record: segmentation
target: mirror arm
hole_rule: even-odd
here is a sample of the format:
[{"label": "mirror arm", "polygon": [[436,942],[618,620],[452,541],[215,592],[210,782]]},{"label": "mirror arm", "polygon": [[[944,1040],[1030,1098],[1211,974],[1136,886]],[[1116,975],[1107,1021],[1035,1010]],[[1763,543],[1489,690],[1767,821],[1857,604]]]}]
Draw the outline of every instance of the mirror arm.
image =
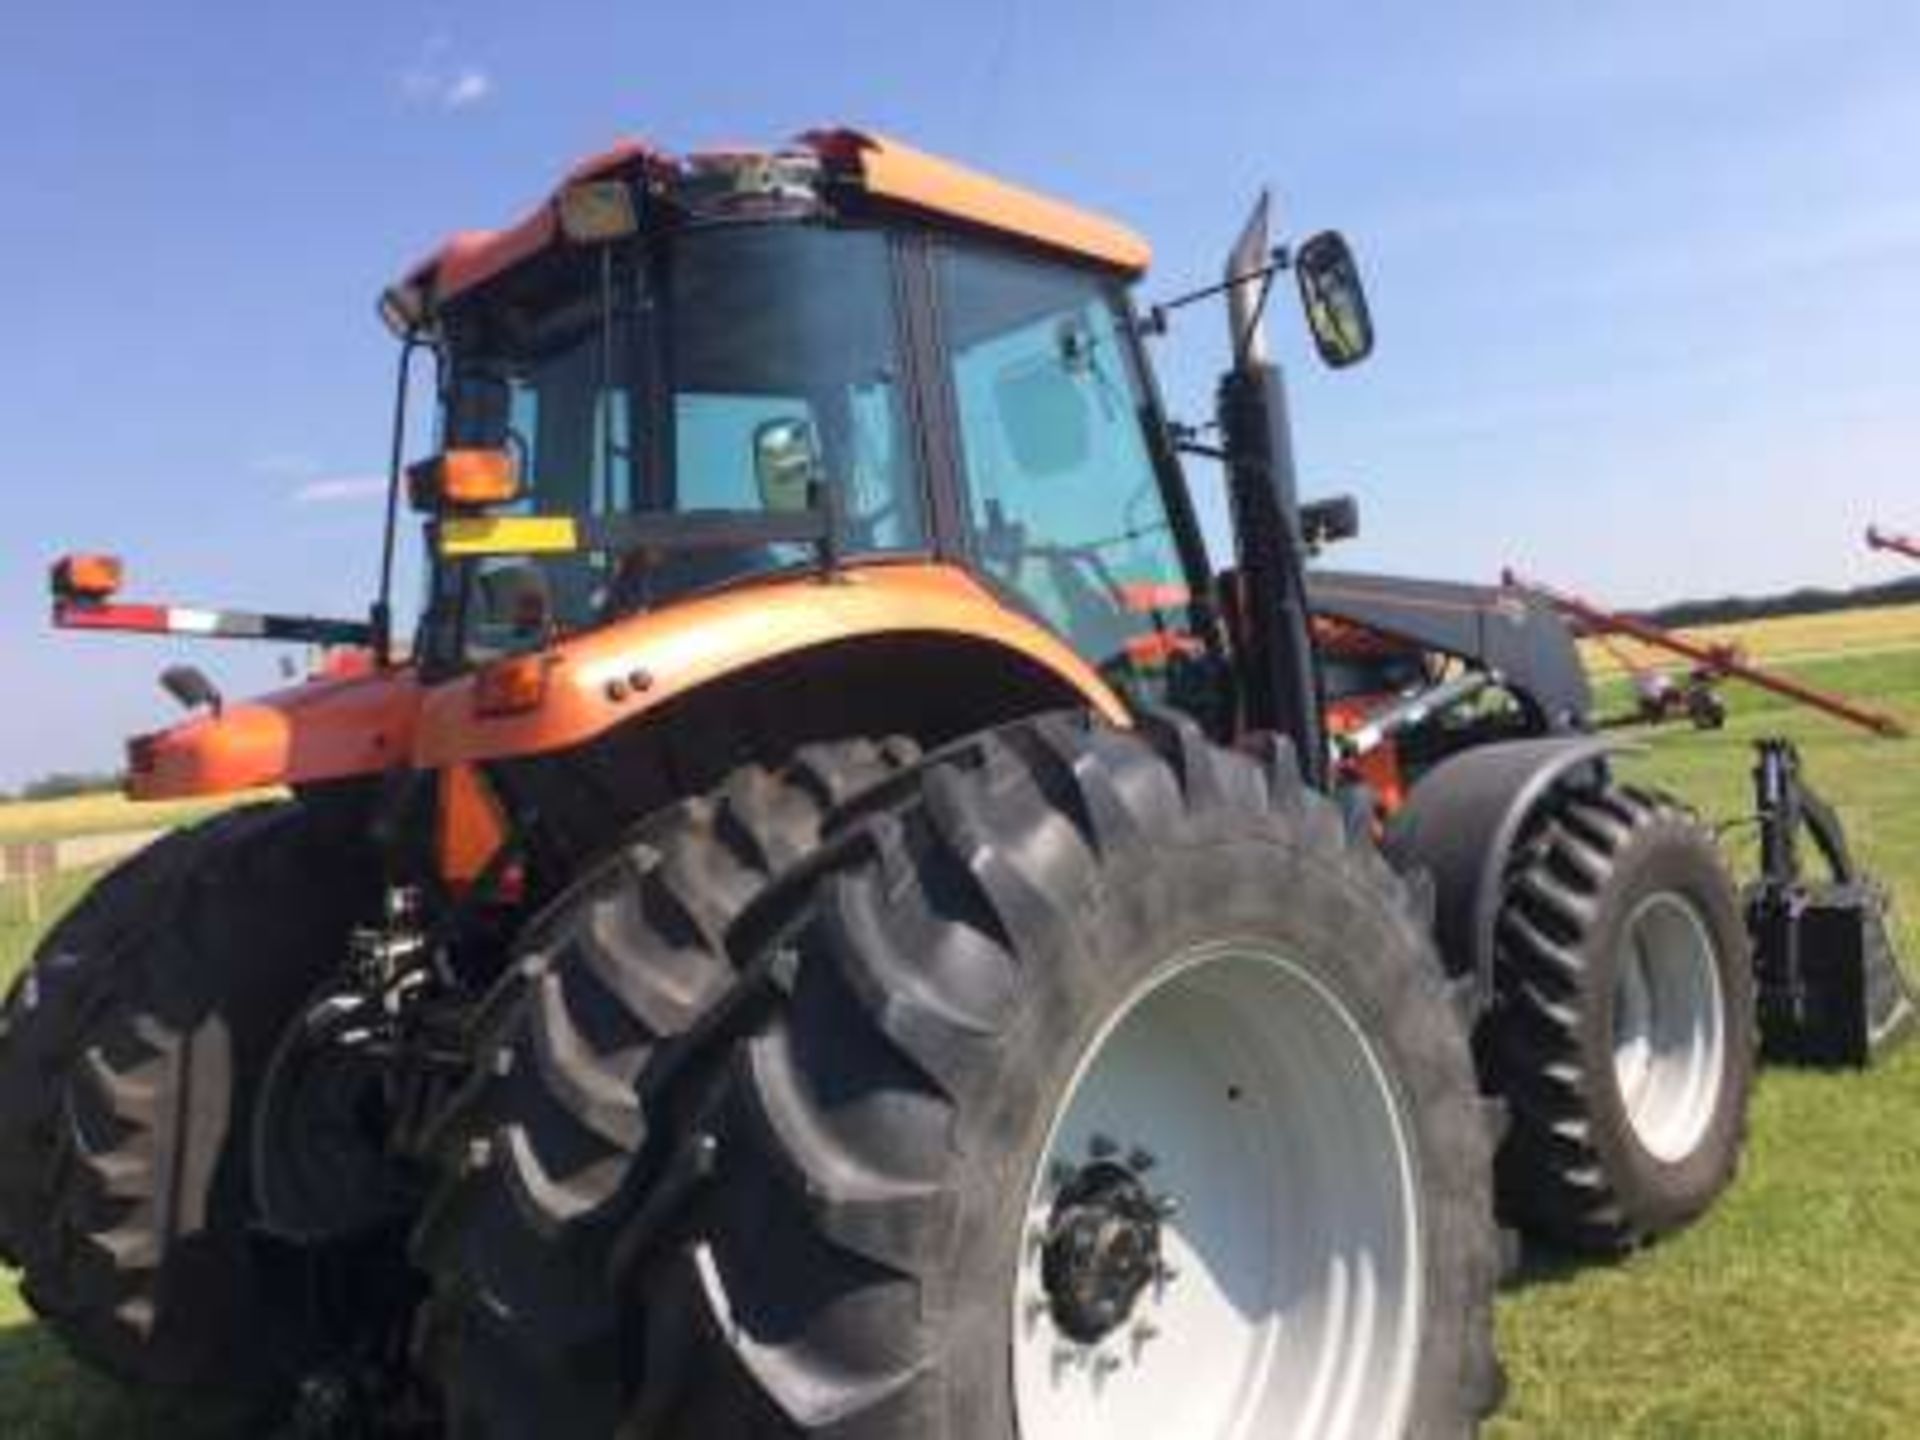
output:
[{"label": "mirror arm", "polygon": [[1189,291],[1150,305],[1137,326],[1138,334],[1151,336],[1162,335],[1168,332],[1171,312],[1223,294],[1241,285],[1257,281],[1263,282],[1262,305],[1266,288],[1270,287],[1274,276],[1292,267],[1292,256],[1287,246],[1275,246],[1269,252],[1268,263],[1234,275],[1220,282]]},{"label": "mirror arm", "polygon": [[1227,463],[1230,457],[1223,448],[1176,437],[1174,441],[1174,447],[1177,452],[1196,456],[1221,463]]}]

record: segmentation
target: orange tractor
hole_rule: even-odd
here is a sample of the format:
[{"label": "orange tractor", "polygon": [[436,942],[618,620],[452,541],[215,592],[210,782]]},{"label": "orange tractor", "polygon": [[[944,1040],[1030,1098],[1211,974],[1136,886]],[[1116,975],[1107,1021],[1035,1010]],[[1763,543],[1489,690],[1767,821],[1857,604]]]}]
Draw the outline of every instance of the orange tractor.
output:
[{"label": "orange tractor", "polygon": [[[367,622],[125,603],[110,558],[71,556],[53,575],[59,623],[349,647],[308,684],[233,704],[197,669],[162,677],[194,717],[130,744],[129,790],[147,799],[280,786],[288,793],[170,836],[107,877],[50,936],[0,1014],[0,1244],[50,1325],[100,1367],[322,1434],[415,1428],[464,1436],[1187,1437],[1461,1435],[1495,1404],[1496,1214],[1574,1246],[1617,1251],[1699,1215],[1732,1173],[1752,1067],[1752,982],[1736,894],[1706,831],[1680,807],[1613,780],[1570,645],[1520,598],[1313,574],[1308,554],[1351,528],[1351,508],[1298,502],[1282,382],[1261,327],[1270,288],[1290,270],[1319,356],[1341,368],[1371,351],[1372,328],[1352,255],[1335,233],[1270,249],[1263,201],[1219,284],[1232,340],[1212,452],[1165,417],[1145,351],[1170,310],[1132,304],[1149,250],[1124,228],[871,135],[830,129],[778,150],[673,156],[633,143],[586,161],[516,226],[455,237],[382,296],[401,362],[381,590]],[[1193,517],[1181,453],[1223,460],[1237,555],[1216,570]],[[401,497],[424,516],[425,600],[403,641],[390,597]],[[433,372],[435,453],[406,466],[409,379]],[[1533,644],[1551,684],[1502,687]]]}]

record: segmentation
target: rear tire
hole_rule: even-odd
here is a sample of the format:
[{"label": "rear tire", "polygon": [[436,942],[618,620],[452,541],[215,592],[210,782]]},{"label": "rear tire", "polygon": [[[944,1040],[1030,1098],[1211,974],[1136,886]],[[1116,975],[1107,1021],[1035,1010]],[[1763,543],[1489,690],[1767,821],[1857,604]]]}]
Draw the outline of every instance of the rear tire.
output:
[{"label": "rear tire", "polygon": [[729,929],[775,877],[816,852],[830,816],[918,758],[911,741],[892,739],[809,745],[781,767],[745,766],[710,795],[682,802],[643,821],[531,923],[477,1028],[476,1072],[439,1127],[443,1179],[415,1231],[414,1254],[434,1285],[422,1328],[423,1358],[441,1387],[449,1434],[464,1440],[609,1436],[617,1423],[633,1379],[620,1364],[623,1316],[609,1281],[614,1245],[655,1151],[657,1062],[729,995],[737,978],[727,946]]},{"label": "rear tire", "polygon": [[328,840],[297,802],[242,808],[162,839],[108,875],[48,936],[0,1010],[0,1248],[23,1269],[28,1302],[81,1358],[130,1383],[219,1393],[247,1411],[276,1404],[322,1342],[307,1326],[301,1297],[249,1232],[255,1218],[248,1139],[253,1101],[276,1039],[312,987],[344,961],[348,929],[376,895],[377,873]]},{"label": "rear tire", "polygon": [[[627,1433],[850,1440],[1048,1440],[1067,1434],[1183,1437],[1468,1435],[1501,1391],[1490,1331],[1498,1258],[1488,1190],[1491,1139],[1464,1037],[1407,888],[1299,777],[1282,745],[1257,760],[1213,747],[1187,722],[1150,716],[1134,735],[1076,716],[1052,716],[966,741],[925,764],[908,799],[854,829],[768,905],[789,921],[762,971],[791,991],[763,1031],[737,1043],[720,1106],[680,1138],[682,1151],[717,1155],[717,1175],[688,1208],[685,1233],[652,1255],[644,1297],[646,1391]],[[1134,1032],[1172,1036],[1166,1059],[1214,1119],[1196,1122],[1157,1067],[1124,1060]],[[1268,1144],[1270,1165],[1235,1163],[1246,1144]],[[1179,1215],[1144,1202],[1167,1192],[1188,1202]]]},{"label": "rear tire", "polygon": [[1566,791],[1555,797],[1513,874],[1498,929],[1496,1001],[1484,1035],[1489,1082],[1509,1098],[1512,1123],[1496,1165],[1503,1215],[1534,1235],[1579,1250],[1614,1254],[1676,1230],[1703,1214],[1731,1182],[1740,1156],[1757,1045],[1753,974],[1738,895],[1712,835],[1691,815],[1663,797],[1627,787]]}]

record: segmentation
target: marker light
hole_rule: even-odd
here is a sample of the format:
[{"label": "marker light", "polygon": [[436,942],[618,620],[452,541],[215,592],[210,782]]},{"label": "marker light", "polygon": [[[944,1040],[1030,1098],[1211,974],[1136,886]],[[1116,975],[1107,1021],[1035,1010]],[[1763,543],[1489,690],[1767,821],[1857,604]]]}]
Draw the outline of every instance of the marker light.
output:
[{"label": "marker light", "polygon": [[123,577],[123,566],[119,557],[102,554],[70,554],[59,559],[51,569],[50,585],[54,598],[67,601],[104,601],[119,591]]},{"label": "marker light", "polygon": [[509,503],[521,497],[520,478],[514,456],[510,451],[480,448],[450,449],[410,466],[407,473],[409,502],[416,510],[430,512],[445,508],[468,509]]},{"label": "marker light", "polygon": [[820,208],[823,176],[819,157],[811,152],[709,151],[689,156],[679,198],[695,213],[704,215],[733,214],[776,215],[809,213]]},{"label": "marker light", "polygon": [[491,663],[477,671],[474,677],[473,708],[476,715],[482,717],[498,717],[524,713],[538,708],[544,701],[547,685],[547,672],[554,660],[543,652],[508,657]]},{"label": "marker light", "polygon": [[560,228],[569,240],[583,244],[602,243],[628,237],[639,229],[639,217],[633,185],[624,180],[613,179],[576,182],[561,191],[557,203]]}]

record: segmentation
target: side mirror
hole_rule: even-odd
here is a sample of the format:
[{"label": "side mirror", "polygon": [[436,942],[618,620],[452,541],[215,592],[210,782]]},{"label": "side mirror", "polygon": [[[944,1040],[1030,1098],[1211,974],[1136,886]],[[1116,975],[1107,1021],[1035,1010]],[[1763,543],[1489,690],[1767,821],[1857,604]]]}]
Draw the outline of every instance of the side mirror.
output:
[{"label": "side mirror", "polygon": [[774,513],[800,513],[812,506],[815,487],[824,479],[824,466],[815,429],[807,419],[790,417],[763,421],[754,428],[752,439],[754,474],[764,510]]},{"label": "side mirror", "polygon": [[406,472],[409,501],[414,510],[433,514],[446,509],[474,509],[511,503],[522,496],[518,464],[510,451],[489,449],[451,449],[411,465]]},{"label": "side mirror", "polygon": [[216,716],[222,713],[224,706],[223,696],[217,687],[198,667],[183,664],[169,667],[161,672],[159,679],[162,688],[184,708],[191,711],[202,707],[209,709]]},{"label": "side mirror", "polygon": [[1320,358],[1332,368],[1345,368],[1366,359],[1373,350],[1375,337],[1365,292],[1356,261],[1345,239],[1338,232],[1326,231],[1313,236],[1299,248],[1293,263],[1303,307]]}]

